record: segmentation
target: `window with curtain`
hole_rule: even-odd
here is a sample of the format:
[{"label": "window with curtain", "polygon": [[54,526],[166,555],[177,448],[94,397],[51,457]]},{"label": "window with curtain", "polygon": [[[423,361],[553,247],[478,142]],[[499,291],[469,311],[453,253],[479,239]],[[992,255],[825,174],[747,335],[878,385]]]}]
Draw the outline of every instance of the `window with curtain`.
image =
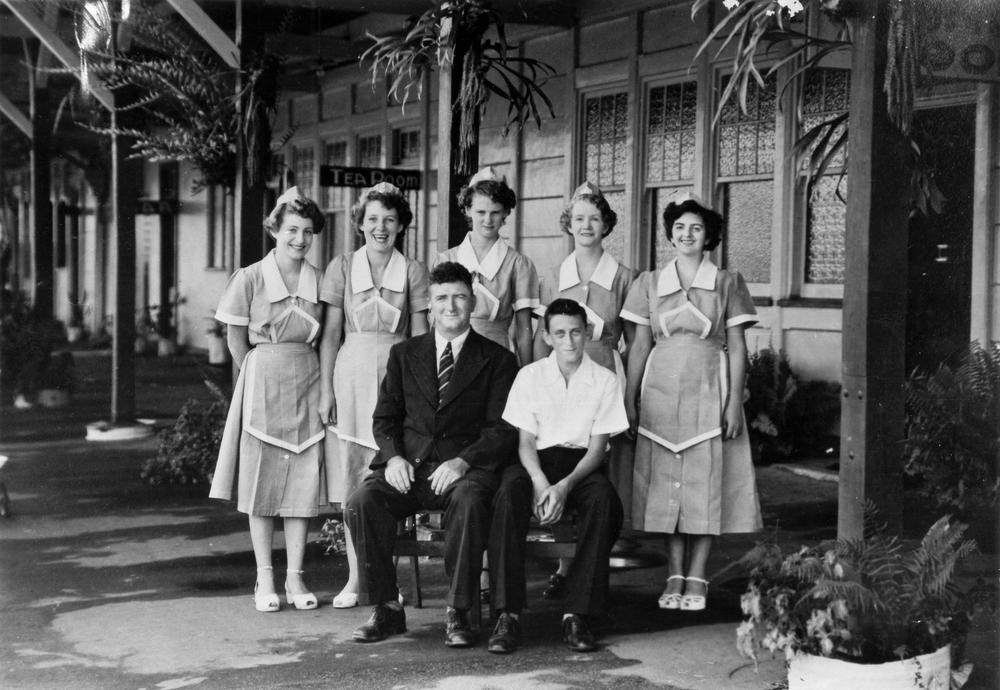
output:
[{"label": "window with curtain", "polygon": [[230,202],[232,197],[226,194],[224,187],[217,185],[210,185],[205,188],[207,213],[207,257],[206,264],[207,268],[225,269],[225,257],[227,229],[233,221],[233,210]]},{"label": "window with curtain", "polygon": [[631,152],[628,146],[629,123],[628,116],[628,95],[625,91],[583,97],[582,163],[584,177],[600,187],[610,205],[618,215],[618,228],[605,241],[605,247],[618,259],[624,259],[624,236],[631,226],[631,222],[625,187],[628,168],[632,163]]},{"label": "window with curtain", "polygon": [[[354,246],[346,240],[352,235],[348,227],[349,221],[348,216],[352,201],[350,188],[327,186],[320,190],[320,204],[325,216],[326,226],[323,231],[323,260],[326,264],[335,256],[350,250]],[[342,166],[347,164],[347,142],[343,140],[328,140],[323,142],[323,164]]]},{"label": "window with curtain", "polygon": [[667,241],[662,222],[662,212],[671,199],[693,189],[697,103],[697,81],[687,82],[650,87],[647,95],[646,132],[646,186],[651,192],[653,211],[651,219],[652,257],[653,266],[658,268],[674,257],[673,246]]},{"label": "window with curtain", "polygon": [[727,103],[723,110],[718,127],[717,180],[722,202],[722,212],[726,219],[726,234],[723,240],[723,262],[726,267],[740,271],[748,282],[765,283],[770,281],[774,187],[776,96],[776,77],[772,74],[761,88],[753,79],[749,82],[746,96],[747,112],[743,113],[735,99]]},{"label": "window with curtain", "polygon": [[302,194],[313,199],[317,198],[315,188],[315,153],[312,144],[301,146],[296,146],[292,148],[293,165],[292,169],[294,173],[295,183]]},{"label": "window with curtain", "polygon": [[[827,285],[842,285],[845,265],[845,240],[847,179],[845,170],[846,150],[842,149],[832,159],[824,174],[806,184],[806,226],[804,276],[805,288],[808,284]],[[810,72],[805,79],[801,104],[800,134],[847,112],[850,88],[850,71],[843,69],[818,69]],[[843,132],[844,125],[840,124],[830,140],[836,141]]]},{"label": "window with curtain", "polygon": [[371,135],[369,136],[359,136],[357,140],[357,165],[363,167],[380,167],[382,158],[382,139],[381,135]]}]

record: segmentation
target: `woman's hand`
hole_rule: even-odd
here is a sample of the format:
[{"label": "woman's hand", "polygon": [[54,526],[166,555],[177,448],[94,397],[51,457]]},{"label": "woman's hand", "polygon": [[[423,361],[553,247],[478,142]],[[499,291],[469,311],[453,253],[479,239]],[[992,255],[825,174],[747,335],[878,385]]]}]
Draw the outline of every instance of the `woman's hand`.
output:
[{"label": "woman's hand", "polygon": [[742,403],[734,398],[736,396],[730,396],[730,399],[726,406],[722,422],[722,430],[723,440],[729,440],[737,438],[742,432],[743,426]]},{"label": "woman's hand", "polygon": [[318,412],[321,422],[325,425],[336,425],[337,421],[337,414],[335,398],[332,392],[328,391],[321,391],[319,402]]},{"label": "woman's hand", "polygon": [[637,403],[633,400],[627,399],[625,402],[626,414],[629,426],[626,434],[629,438],[634,440],[637,434],[638,418],[638,414],[639,412]]}]

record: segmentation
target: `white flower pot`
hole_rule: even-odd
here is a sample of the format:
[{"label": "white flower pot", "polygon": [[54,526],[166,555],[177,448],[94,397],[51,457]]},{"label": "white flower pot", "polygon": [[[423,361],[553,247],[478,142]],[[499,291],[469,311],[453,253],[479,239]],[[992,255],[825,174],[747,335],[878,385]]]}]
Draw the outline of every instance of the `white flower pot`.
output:
[{"label": "white flower pot", "polygon": [[803,654],[795,656],[788,664],[788,690],[843,690],[847,688],[857,690],[869,689],[888,690],[916,689],[927,690],[948,690],[951,686],[951,667],[950,644],[934,652],[909,659],[879,664],[859,664],[826,657]]}]

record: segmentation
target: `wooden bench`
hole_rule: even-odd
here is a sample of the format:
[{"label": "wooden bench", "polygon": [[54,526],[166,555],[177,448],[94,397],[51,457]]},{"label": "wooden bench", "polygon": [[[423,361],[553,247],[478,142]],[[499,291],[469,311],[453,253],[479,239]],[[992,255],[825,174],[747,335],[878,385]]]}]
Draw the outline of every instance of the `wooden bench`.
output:
[{"label": "wooden bench", "polygon": [[[420,579],[419,560],[420,556],[431,556],[444,557],[444,531],[440,526],[444,511],[424,511],[401,522],[394,553],[397,558],[409,558],[410,564],[412,592],[411,602],[414,607],[422,608],[423,604]],[[571,541],[559,541],[548,529],[539,527],[533,517],[526,544],[525,555],[540,558],[572,558],[576,552],[575,538]],[[481,603],[470,611],[471,624],[481,627],[482,616]],[[477,600],[481,600],[481,596],[476,596]]]}]

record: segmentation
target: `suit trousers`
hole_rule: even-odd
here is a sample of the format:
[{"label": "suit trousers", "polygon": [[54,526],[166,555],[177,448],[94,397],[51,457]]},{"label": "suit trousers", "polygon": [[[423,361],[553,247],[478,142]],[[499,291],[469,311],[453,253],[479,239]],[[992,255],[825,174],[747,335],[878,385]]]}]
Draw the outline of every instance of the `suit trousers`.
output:
[{"label": "suit trousers", "polygon": [[423,509],[444,509],[445,546],[444,563],[450,585],[446,600],[447,605],[460,609],[467,609],[478,603],[479,575],[482,569],[482,557],[490,529],[490,504],[499,481],[494,472],[473,468],[439,495],[434,494],[428,478],[439,463],[425,462],[418,466],[409,493],[400,493],[385,480],[384,469],[374,471],[347,500],[344,512],[345,521],[351,532],[359,565],[359,599],[361,603],[376,604],[397,600],[398,592],[394,555],[398,521]]},{"label": "suit trousers", "polygon": [[[567,579],[563,605],[563,612],[583,615],[602,615],[606,613],[609,594],[610,554],[622,526],[623,512],[621,501],[602,468],[579,481],[567,495],[565,515],[575,511],[576,551]],[[529,476],[521,464],[505,467],[493,504],[493,514],[488,551],[490,566],[492,609],[520,612],[527,602],[524,566],[526,537],[533,509],[533,487]],[[583,449],[553,448],[539,450],[541,467],[550,483],[556,483],[569,474],[587,451]]]}]

